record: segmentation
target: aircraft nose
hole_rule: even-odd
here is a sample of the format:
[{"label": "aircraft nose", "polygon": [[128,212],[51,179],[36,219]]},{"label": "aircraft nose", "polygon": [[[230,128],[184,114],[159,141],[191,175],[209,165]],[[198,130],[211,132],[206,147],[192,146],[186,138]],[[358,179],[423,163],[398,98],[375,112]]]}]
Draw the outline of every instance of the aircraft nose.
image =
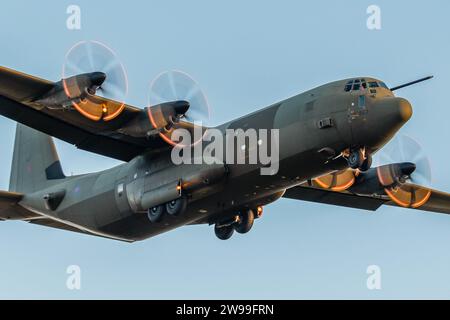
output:
[{"label": "aircraft nose", "polygon": [[412,114],[412,107],[408,100],[402,98],[398,98],[399,100],[397,106],[398,104],[398,111],[401,119],[405,122],[406,122],[411,118]]},{"label": "aircraft nose", "polygon": [[410,119],[413,113],[412,106],[406,99],[398,97],[383,97],[375,100],[373,104],[369,108],[365,121],[358,128],[357,121],[353,127],[353,132],[356,137],[356,144],[370,146],[376,149],[381,147],[394,136],[397,131]]},{"label": "aircraft nose", "polygon": [[402,125],[408,121],[411,117],[413,113],[411,103],[410,105],[409,101],[403,98],[393,97],[388,97],[390,98],[385,98],[376,103],[375,110],[380,113],[381,118],[387,122],[391,122]]}]

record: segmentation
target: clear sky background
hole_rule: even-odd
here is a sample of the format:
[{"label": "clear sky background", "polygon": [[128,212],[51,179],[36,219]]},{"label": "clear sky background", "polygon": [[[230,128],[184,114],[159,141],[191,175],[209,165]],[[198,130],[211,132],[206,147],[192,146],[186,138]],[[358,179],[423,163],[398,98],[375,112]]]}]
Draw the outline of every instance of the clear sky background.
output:
[{"label": "clear sky background", "polygon": [[[127,102],[144,108],[150,82],[160,72],[170,69],[181,69],[193,76],[203,88],[213,109],[212,120],[218,124],[326,82],[353,76],[375,76],[394,86],[432,73],[436,79],[397,92],[413,104],[414,116],[401,132],[417,138],[432,161],[434,188],[450,191],[449,149],[450,127],[449,123],[450,43],[449,1],[262,1],[127,1],[120,4],[109,1],[0,1],[0,64],[51,80],[59,80],[65,53],[76,41],[97,39],[113,47],[126,67],[130,88]],[[0,298],[148,298],[152,299],[229,298],[450,298],[450,216],[396,208],[382,208],[375,213],[283,199],[265,208],[265,216],[257,221],[250,234],[234,236],[230,241],[216,240],[211,226],[185,227],[139,243],[128,244],[16,222],[0,222]],[[79,150],[58,140],[57,146],[65,172],[75,174],[105,169],[119,162]],[[8,188],[15,122],[0,117],[0,190]],[[82,30],[72,32],[66,28],[66,8],[70,3],[81,6]],[[82,290],[73,292],[66,288],[66,267],[73,264],[80,265],[82,274]],[[372,32],[366,28],[366,9],[371,3],[381,7],[382,30]],[[381,266],[382,290],[368,291],[366,268],[370,265]]]}]

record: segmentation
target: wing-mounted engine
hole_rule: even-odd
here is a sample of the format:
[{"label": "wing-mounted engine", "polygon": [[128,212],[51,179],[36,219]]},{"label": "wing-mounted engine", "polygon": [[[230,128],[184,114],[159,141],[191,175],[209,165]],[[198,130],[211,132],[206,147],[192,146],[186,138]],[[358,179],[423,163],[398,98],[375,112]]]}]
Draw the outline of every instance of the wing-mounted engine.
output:
[{"label": "wing-mounted engine", "polygon": [[[137,116],[117,131],[133,137],[159,137],[167,143],[173,146],[179,143],[183,146],[192,145],[202,138],[206,130],[209,118],[209,107],[205,96],[196,82],[188,74],[178,71],[170,71],[159,74],[152,83],[150,87],[148,106]],[[190,134],[191,139],[189,142],[173,140],[172,135],[176,129],[186,129]]]},{"label": "wing-mounted engine", "polygon": [[106,74],[99,72],[93,72],[91,73],[87,73],[74,76],[62,80],[55,83],[52,89],[41,96],[34,99],[32,103],[38,106],[52,108],[69,108],[73,106],[73,104],[86,103],[88,98],[94,102],[96,92],[106,79]]},{"label": "wing-mounted engine", "polygon": [[178,127],[190,127],[180,121],[184,117],[190,106],[189,102],[185,101],[175,101],[158,104],[158,105],[148,107],[143,110],[132,120],[123,127],[119,129],[119,132],[134,137],[152,137],[161,134],[170,136],[174,129]]},{"label": "wing-mounted engine", "polygon": [[429,160],[422,151],[420,144],[415,140],[407,136],[403,135],[397,137],[381,150],[377,155],[377,161],[381,164],[364,172],[352,169],[341,170],[312,180],[310,185],[314,187],[334,191],[351,193],[369,197],[373,197],[391,201],[400,206],[406,207],[417,208],[427,203],[432,193],[430,188],[431,182],[431,169]]},{"label": "wing-mounted engine", "polygon": [[115,119],[125,108],[125,100],[128,90],[128,84],[125,69],[114,52],[104,44],[96,41],[84,41],[78,43],[70,49],[65,58],[62,75],[62,80],[55,83],[52,89],[43,95],[36,98],[32,101],[35,107],[54,109],[62,108],[66,110],[75,109],[82,115],[90,120],[97,121],[101,120],[108,121]]},{"label": "wing-mounted engine", "polygon": [[408,177],[415,171],[415,165],[411,163],[397,163],[395,164],[389,164],[369,169],[368,171],[359,173],[353,185],[349,188],[347,190],[351,192],[363,195],[385,195],[384,191],[386,188],[395,189],[407,182]]},{"label": "wing-mounted engine", "polygon": [[417,168],[415,164],[410,162],[405,162],[401,163],[397,163],[380,166],[369,170],[358,175],[354,184],[347,191],[361,195],[387,197],[398,205],[405,207],[417,208],[425,204],[431,195],[431,189],[426,186],[420,185],[416,183],[417,179],[414,174]]},{"label": "wing-mounted engine", "polygon": [[[161,138],[170,145],[182,144],[183,146],[192,145],[199,141],[203,137],[206,128],[209,124],[210,114],[210,109],[205,95],[196,81],[186,73],[172,70],[164,72],[158,75],[152,82],[149,89],[148,102],[149,107],[146,109],[151,124],[154,130],[158,131]],[[175,129],[187,129],[191,134],[191,140],[187,142],[185,141],[176,141],[172,138],[172,134]]]}]

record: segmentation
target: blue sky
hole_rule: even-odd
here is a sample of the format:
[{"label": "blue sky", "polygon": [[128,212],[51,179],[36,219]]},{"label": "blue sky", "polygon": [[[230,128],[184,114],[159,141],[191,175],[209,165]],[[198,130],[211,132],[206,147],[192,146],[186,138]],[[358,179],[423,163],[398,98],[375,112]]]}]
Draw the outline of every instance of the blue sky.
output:
[{"label": "blue sky", "polygon": [[[181,69],[193,76],[203,88],[213,109],[212,121],[218,124],[326,82],[353,76],[375,76],[394,86],[429,74],[436,75],[434,80],[399,91],[414,106],[414,116],[401,132],[418,139],[431,160],[435,188],[450,191],[450,180],[448,140],[450,136],[448,96],[450,47],[449,2],[445,0],[424,2],[365,0],[333,1],[128,1],[122,4],[105,1],[2,1],[0,13],[1,65],[52,80],[59,80],[65,53],[76,41],[93,39],[99,40],[114,48],[127,70],[130,88],[127,102],[144,108],[150,81],[161,72],[170,69]],[[375,213],[283,199],[267,207],[263,218],[257,221],[250,234],[236,236],[226,243],[216,239],[209,226],[190,226],[132,245],[16,222],[0,222],[0,298],[146,298],[150,299],[233,298],[450,298],[450,216],[393,208],[382,208]],[[74,174],[105,169],[119,162],[79,150],[58,140],[57,145],[65,172]],[[15,123],[0,117],[0,190],[8,187]],[[82,272],[82,289],[74,292],[66,288],[66,267],[73,264],[80,265]],[[382,30],[372,32],[366,28],[366,9],[371,3],[381,7]],[[71,31],[66,28],[66,7],[74,3],[81,7],[82,30]],[[382,290],[372,291],[366,288],[366,267],[374,264],[380,266],[382,274]]]}]

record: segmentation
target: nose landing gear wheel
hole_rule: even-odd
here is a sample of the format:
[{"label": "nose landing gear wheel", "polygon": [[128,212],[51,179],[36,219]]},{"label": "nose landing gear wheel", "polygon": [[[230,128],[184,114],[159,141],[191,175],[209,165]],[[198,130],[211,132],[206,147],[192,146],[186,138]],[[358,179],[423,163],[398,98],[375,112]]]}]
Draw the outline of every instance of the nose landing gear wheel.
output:
[{"label": "nose landing gear wheel", "polygon": [[147,214],[147,215],[149,219],[152,223],[155,223],[160,221],[164,213],[164,207],[163,205],[159,205],[148,209]]},{"label": "nose landing gear wheel", "polygon": [[244,234],[248,232],[249,232],[253,225],[255,217],[254,211],[251,209],[247,209],[247,210],[242,212],[239,216],[239,221],[234,224],[234,229],[239,233]]},{"label": "nose landing gear wheel", "polygon": [[362,171],[366,171],[370,168],[372,163],[372,159],[371,155],[367,153],[362,149],[358,149],[351,152],[347,159],[349,167],[353,169],[358,169]]},{"label": "nose landing gear wheel", "polygon": [[181,197],[177,199],[171,201],[166,204],[166,210],[168,214],[175,216],[177,216],[181,214],[185,211],[187,204],[186,198],[185,197]]},{"label": "nose landing gear wheel", "polygon": [[233,234],[234,233],[234,229],[232,225],[219,227],[216,224],[214,230],[215,231],[215,235],[221,240],[228,240]]}]

